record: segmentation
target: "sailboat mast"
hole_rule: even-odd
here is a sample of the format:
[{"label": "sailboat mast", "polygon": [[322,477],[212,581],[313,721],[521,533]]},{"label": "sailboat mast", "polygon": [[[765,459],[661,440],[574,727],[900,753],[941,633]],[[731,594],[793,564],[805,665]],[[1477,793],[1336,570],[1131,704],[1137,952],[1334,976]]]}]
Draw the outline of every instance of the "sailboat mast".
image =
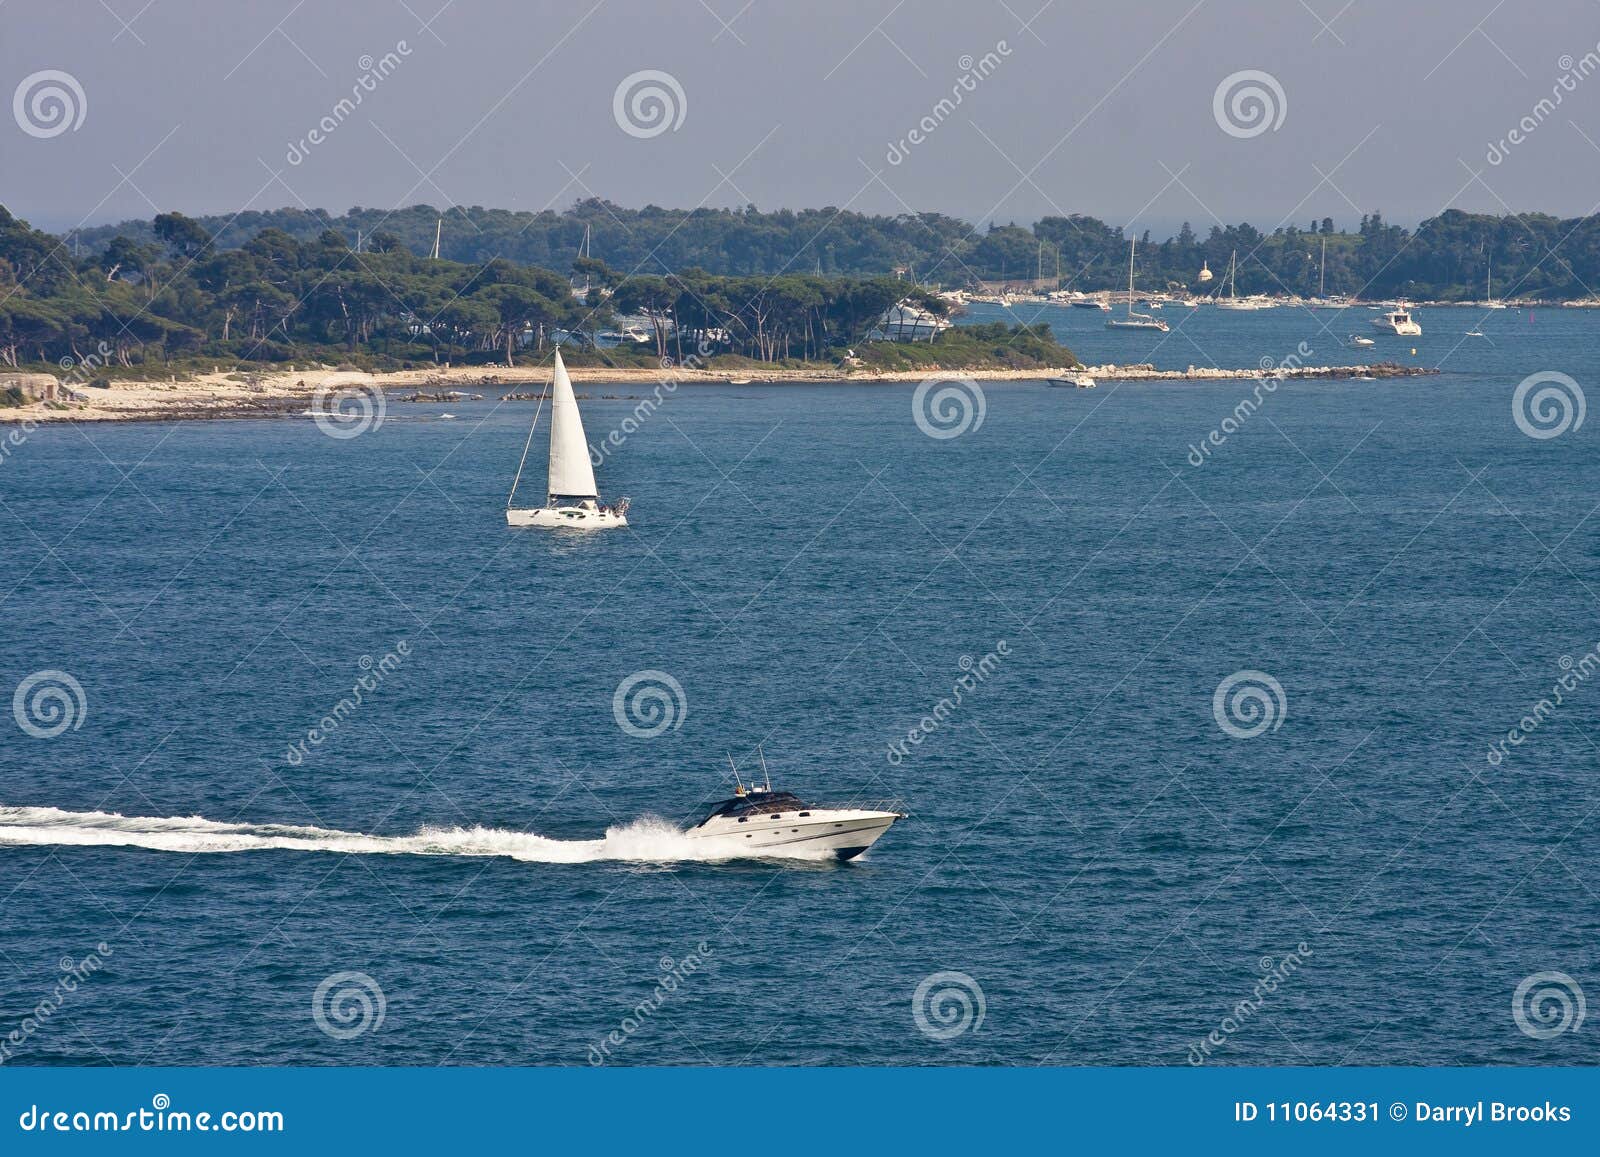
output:
[{"label": "sailboat mast", "polygon": [[1325,296],[1326,240],[1325,236],[1322,240],[1321,265],[1321,269],[1319,275],[1319,299]]},{"label": "sailboat mast", "polygon": [[1130,319],[1132,315],[1132,307],[1134,299],[1134,253],[1137,239],[1130,239],[1130,258],[1129,263],[1128,286],[1127,311]]}]

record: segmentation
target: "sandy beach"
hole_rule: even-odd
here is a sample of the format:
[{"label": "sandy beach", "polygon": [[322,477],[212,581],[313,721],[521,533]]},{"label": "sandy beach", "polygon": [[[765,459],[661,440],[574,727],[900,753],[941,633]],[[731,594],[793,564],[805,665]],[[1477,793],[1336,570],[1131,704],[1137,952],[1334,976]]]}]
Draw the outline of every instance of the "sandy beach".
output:
[{"label": "sandy beach", "polygon": [[[526,387],[532,395],[549,382],[549,367],[531,364],[525,367],[439,367],[379,374],[325,369],[268,373],[218,372],[165,382],[112,379],[106,388],[72,387],[73,397],[0,409],[0,423],[37,423],[57,421],[143,421],[265,418],[303,415],[322,396],[353,390],[378,390],[390,401],[445,400],[437,395],[487,393]],[[571,378],[580,385],[618,386],[645,391],[668,381],[678,384],[732,384],[735,379],[770,384],[884,384],[922,381],[935,373],[979,381],[1033,381],[1088,372],[1099,381],[1227,381],[1261,376],[1259,368],[1227,369],[1191,366],[1183,370],[1159,370],[1149,365],[1106,365],[1055,369],[880,372],[836,369],[751,371],[660,370],[652,367],[571,367]],[[1419,367],[1373,366],[1304,367],[1280,372],[1276,376],[1303,380],[1411,376],[1433,372]]]}]

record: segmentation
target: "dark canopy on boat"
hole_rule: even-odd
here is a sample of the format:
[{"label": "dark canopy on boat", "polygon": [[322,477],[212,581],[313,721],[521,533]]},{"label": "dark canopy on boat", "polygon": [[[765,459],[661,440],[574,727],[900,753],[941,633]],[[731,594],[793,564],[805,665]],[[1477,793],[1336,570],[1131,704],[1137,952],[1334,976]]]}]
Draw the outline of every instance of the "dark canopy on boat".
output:
[{"label": "dark canopy on boat", "polygon": [[721,802],[714,806],[707,819],[721,816],[736,817],[798,809],[806,807],[794,793],[779,791],[770,792],[756,791]]}]

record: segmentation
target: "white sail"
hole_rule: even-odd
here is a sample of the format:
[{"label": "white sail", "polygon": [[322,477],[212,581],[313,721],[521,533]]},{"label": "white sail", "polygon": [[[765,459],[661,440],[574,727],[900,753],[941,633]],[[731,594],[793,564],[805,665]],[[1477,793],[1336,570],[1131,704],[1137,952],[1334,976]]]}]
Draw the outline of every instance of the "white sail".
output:
[{"label": "white sail", "polygon": [[597,487],[584,432],[571,381],[558,349],[555,354],[551,401],[552,411],[548,474],[548,492],[552,505],[556,498],[597,499]]}]

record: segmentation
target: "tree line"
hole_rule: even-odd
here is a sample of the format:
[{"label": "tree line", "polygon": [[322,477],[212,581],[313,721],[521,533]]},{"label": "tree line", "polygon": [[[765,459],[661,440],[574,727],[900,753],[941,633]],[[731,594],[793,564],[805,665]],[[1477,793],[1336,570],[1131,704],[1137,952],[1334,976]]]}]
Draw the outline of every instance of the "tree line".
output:
[{"label": "tree line", "polygon": [[667,276],[624,273],[597,259],[568,260],[566,273],[496,257],[480,264],[419,256],[397,235],[375,230],[356,251],[343,233],[330,228],[307,240],[267,225],[230,249],[201,221],[172,212],[153,219],[147,238],[117,232],[92,254],[29,226],[0,207],[0,362],[15,368],[27,365],[118,367],[211,359],[226,363],[344,361],[380,366],[450,361],[507,362],[558,339],[582,348],[624,315],[647,318],[651,333],[643,348],[630,342],[617,354],[679,359],[735,354],[761,361],[832,358],[863,339],[888,307],[909,296],[937,312],[945,306],[935,295],[892,277],[725,275],[692,268]]},{"label": "tree line", "polygon": [[[984,281],[1054,278],[1059,266],[1064,285],[1085,290],[1114,289],[1125,283],[1129,233],[1089,215],[1049,216],[1028,227],[997,223],[981,228],[939,213],[876,215],[837,210],[631,209],[590,197],[563,211],[526,212],[461,206],[440,210],[424,204],[394,211],[356,207],[339,216],[318,210],[288,209],[195,219],[220,250],[242,248],[265,229],[277,230],[305,245],[332,231],[362,249],[391,246],[422,256],[431,252],[437,232],[442,257],[474,266],[502,257],[514,263],[565,271],[583,248],[614,267],[659,276],[698,268],[715,275],[770,278],[787,275],[874,277],[901,273],[926,284],[957,288]],[[1388,224],[1379,212],[1366,213],[1355,231],[1336,229],[1331,219],[1279,225],[1266,233],[1249,224],[1213,224],[1201,234],[1187,224],[1172,238],[1139,237],[1138,277],[1141,288],[1198,288],[1202,266],[1222,277],[1232,253],[1238,253],[1238,292],[1338,293],[1377,298],[1456,299],[1481,297],[1491,265],[1497,294],[1563,299],[1587,296],[1600,281],[1600,216],[1566,219],[1535,213],[1493,216],[1449,210],[1410,229]],[[138,246],[157,242],[154,219],[75,231],[65,239],[76,253],[101,252],[119,236]]]}]

